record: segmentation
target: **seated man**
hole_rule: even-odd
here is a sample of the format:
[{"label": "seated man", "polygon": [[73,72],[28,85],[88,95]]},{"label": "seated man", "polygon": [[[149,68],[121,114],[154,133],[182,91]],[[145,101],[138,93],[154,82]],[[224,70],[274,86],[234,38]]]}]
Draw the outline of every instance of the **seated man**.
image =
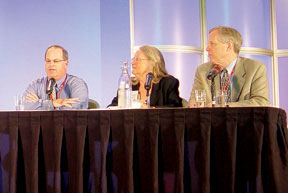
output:
[{"label": "seated man", "polygon": [[[216,96],[216,92],[226,93],[228,101],[226,101],[228,105],[233,107],[240,106],[270,106],[269,97],[268,80],[266,74],[266,69],[265,65],[258,61],[238,56],[242,42],[242,38],[239,32],[231,27],[219,26],[210,30],[209,35],[208,45],[206,49],[211,62],[202,64],[197,68],[192,91],[197,90],[200,89],[205,90],[207,95],[206,99],[206,103],[208,106],[212,106],[212,96]],[[189,103],[189,107],[195,107],[195,98],[192,92],[191,93]],[[211,94],[211,81],[214,77],[214,92]]]},{"label": "seated man", "polygon": [[[25,100],[24,101],[24,110],[47,110],[60,109],[58,110],[67,109],[88,109],[88,88],[85,82],[81,79],[75,76],[67,74],[68,58],[68,53],[62,46],[54,45],[49,47],[46,51],[45,56],[45,70],[48,77],[43,77],[39,79],[30,84],[24,93]],[[52,79],[55,79],[55,85],[56,86],[52,87],[53,92],[47,94],[48,86],[49,88]]]}]

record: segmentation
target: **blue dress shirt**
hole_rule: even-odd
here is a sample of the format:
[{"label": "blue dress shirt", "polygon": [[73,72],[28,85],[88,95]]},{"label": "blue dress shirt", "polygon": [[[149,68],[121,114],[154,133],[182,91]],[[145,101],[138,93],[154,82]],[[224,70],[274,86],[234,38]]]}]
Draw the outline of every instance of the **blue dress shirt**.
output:
[{"label": "blue dress shirt", "polygon": [[[29,93],[33,93],[37,95],[39,99],[38,101],[30,101],[25,99],[24,102],[24,110],[52,110],[56,109],[60,110],[71,109],[87,109],[88,107],[88,88],[86,83],[81,79],[75,76],[74,76],[67,74],[67,78],[65,84],[64,84],[61,92],[59,98],[79,98],[76,102],[76,104],[72,104],[72,107],[65,107],[65,106],[57,108],[54,108],[52,102],[49,97],[46,93],[47,81],[47,77],[43,77],[34,81],[30,84],[26,90],[23,95],[25,98]],[[56,82],[57,87],[56,88],[56,93],[58,93],[61,86],[61,85],[65,79],[66,75],[63,78],[57,81]]]}]

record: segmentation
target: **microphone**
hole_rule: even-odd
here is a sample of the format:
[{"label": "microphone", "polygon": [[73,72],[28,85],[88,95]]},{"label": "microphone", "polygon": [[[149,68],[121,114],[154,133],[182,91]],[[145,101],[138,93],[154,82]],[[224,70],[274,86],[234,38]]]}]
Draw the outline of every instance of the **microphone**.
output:
[{"label": "microphone", "polygon": [[50,78],[48,82],[48,84],[46,90],[46,94],[51,95],[53,90],[54,84],[55,86],[56,80],[54,78]]},{"label": "microphone", "polygon": [[144,89],[145,88],[147,92],[146,93],[147,98],[146,103],[149,108],[150,106],[150,101],[149,90],[150,90],[153,77],[153,75],[150,71],[146,76],[146,80],[144,85]]},{"label": "microphone", "polygon": [[146,80],[144,86],[144,87],[147,91],[150,90],[153,77],[153,75],[151,72],[146,75]]},{"label": "microphone", "polygon": [[146,80],[144,86],[144,87],[147,91],[146,96],[149,96],[149,90],[150,90],[153,77],[153,75],[151,72],[146,75]]},{"label": "microphone", "polygon": [[217,74],[221,72],[222,67],[218,65],[214,65],[216,66],[211,70],[207,76],[208,81],[209,80],[214,79]]}]

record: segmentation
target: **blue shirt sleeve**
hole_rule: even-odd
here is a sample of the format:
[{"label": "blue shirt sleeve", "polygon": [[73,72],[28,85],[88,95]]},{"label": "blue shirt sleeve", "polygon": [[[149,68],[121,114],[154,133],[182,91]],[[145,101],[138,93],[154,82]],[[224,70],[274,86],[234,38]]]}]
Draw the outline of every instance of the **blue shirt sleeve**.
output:
[{"label": "blue shirt sleeve", "polygon": [[68,79],[66,84],[62,91],[61,96],[60,98],[78,98],[78,99],[75,104],[72,104],[72,107],[65,107],[65,106],[57,108],[58,109],[62,110],[75,109],[88,109],[88,100],[89,102],[88,93],[88,87],[86,83],[81,79],[76,77],[72,77],[71,79]]},{"label": "blue shirt sleeve", "polygon": [[[46,85],[44,79],[44,78],[40,79],[39,79],[33,82],[28,86],[23,95],[25,99],[24,100],[24,110],[53,110],[54,108],[51,100],[49,100],[47,96],[45,87]],[[33,93],[37,95],[39,99],[38,101],[32,101],[26,100],[26,96],[31,93]]]}]

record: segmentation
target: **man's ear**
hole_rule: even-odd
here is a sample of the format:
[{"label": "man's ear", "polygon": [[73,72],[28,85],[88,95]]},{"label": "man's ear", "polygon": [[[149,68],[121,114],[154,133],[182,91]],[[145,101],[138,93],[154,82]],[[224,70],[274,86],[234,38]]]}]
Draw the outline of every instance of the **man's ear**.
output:
[{"label": "man's ear", "polygon": [[233,42],[229,40],[227,43],[227,50],[231,50],[234,51],[234,46]]}]

